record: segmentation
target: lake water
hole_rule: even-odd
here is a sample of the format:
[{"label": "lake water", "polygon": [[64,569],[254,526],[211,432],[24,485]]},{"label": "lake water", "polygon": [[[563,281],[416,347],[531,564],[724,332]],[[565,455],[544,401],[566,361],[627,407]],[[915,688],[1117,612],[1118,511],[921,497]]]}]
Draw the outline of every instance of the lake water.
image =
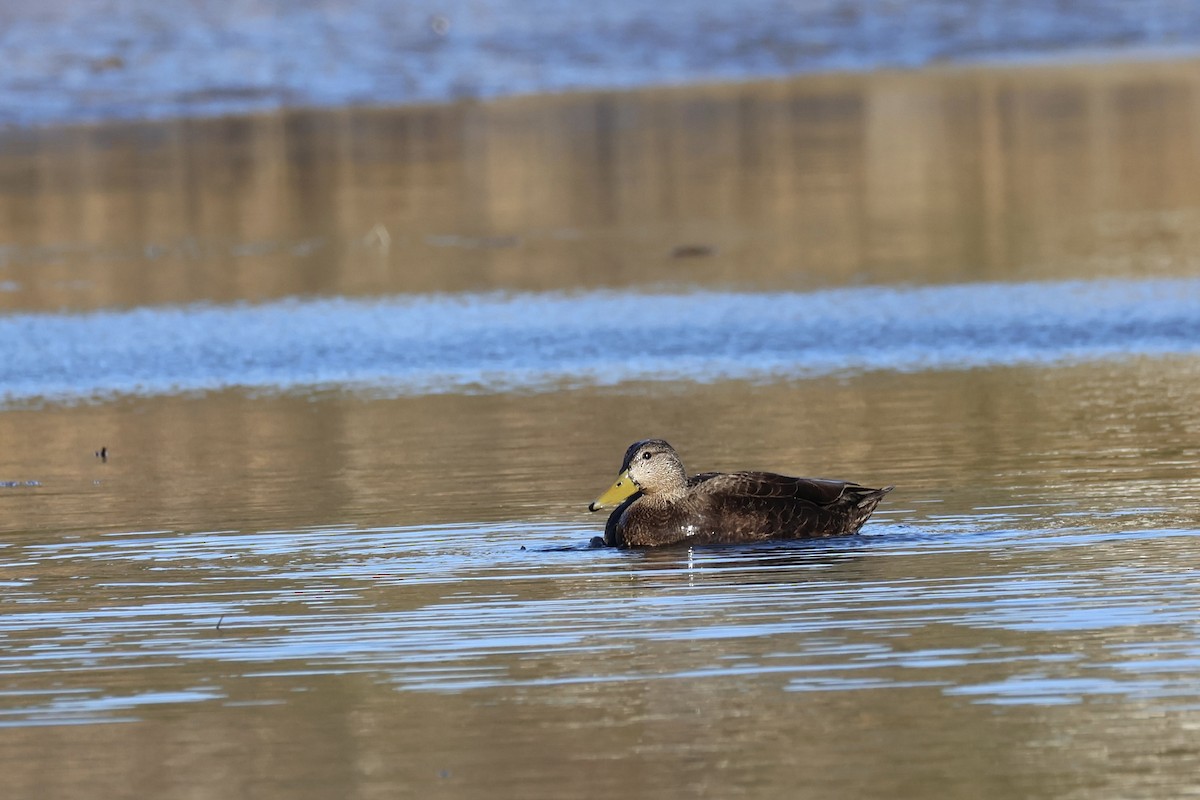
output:
[{"label": "lake water", "polygon": [[[419,107],[10,131],[0,141],[0,658],[0,796],[59,797],[1176,797],[1194,793],[1200,758],[1200,230],[1200,63],[949,69]],[[585,507],[613,478],[628,442],[652,434],[674,442],[691,470],[755,468],[897,486],[859,536],[835,541],[639,552],[586,549],[604,521]]]},{"label": "lake water", "polygon": [[1196,54],[1200,36],[1200,6],[1178,0],[1004,0],[838,0],[757,0],[697,7],[691,0],[613,0],[600,4],[564,4],[558,0],[441,0],[433,5],[386,0],[207,0],[203,4],[138,0],[101,4],[54,0],[25,3],[0,1],[0,50],[6,57],[0,76],[0,125],[40,125],[109,120],[209,116],[292,108],[413,103],[567,90],[630,88],[654,84],[750,79],[826,71],[913,67],[986,58],[1012,60],[1063,56],[1094,58],[1098,52]]}]

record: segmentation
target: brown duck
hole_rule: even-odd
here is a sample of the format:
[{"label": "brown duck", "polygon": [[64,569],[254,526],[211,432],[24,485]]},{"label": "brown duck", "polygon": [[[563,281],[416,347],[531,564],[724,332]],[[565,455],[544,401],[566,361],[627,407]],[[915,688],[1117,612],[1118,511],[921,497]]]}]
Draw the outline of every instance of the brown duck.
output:
[{"label": "brown duck", "polygon": [[588,507],[592,512],[616,505],[606,524],[604,544],[619,547],[646,547],[683,544],[743,543],[775,539],[813,538],[856,534],[892,486],[876,489],[844,481],[791,477],[767,472],[701,473],[688,477],[676,451],[663,439],[648,439],[633,443],[627,450],[616,482]]}]

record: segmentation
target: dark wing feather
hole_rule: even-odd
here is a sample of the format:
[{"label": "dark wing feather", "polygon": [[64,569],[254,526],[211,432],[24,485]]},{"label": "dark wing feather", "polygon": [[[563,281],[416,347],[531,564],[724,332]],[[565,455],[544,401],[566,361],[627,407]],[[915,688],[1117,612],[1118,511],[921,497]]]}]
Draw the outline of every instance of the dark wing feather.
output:
[{"label": "dark wing feather", "polygon": [[800,478],[765,472],[739,472],[735,473],[710,473],[694,476],[692,480],[703,478],[704,487],[698,490],[705,493],[718,493],[732,497],[798,500],[818,506],[827,506],[841,499],[848,488],[858,486],[842,481],[804,478]]},{"label": "dark wing feather", "polygon": [[689,476],[687,480],[687,485],[689,489],[693,488],[711,479],[725,475],[724,473],[714,472],[706,472],[704,473],[700,473]]},{"label": "dark wing feather", "polygon": [[759,538],[785,538],[822,536],[852,533],[858,530],[886,492],[842,481],[793,477],[763,472],[740,472],[724,474],[707,473],[695,484],[694,496],[703,502],[712,518],[721,520],[717,539],[743,541]]}]

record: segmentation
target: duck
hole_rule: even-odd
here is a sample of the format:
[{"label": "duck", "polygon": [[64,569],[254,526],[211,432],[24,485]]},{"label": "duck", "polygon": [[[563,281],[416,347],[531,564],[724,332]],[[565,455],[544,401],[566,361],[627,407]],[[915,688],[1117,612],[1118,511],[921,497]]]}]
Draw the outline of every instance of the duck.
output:
[{"label": "duck", "polygon": [[[603,546],[623,548],[643,548],[676,545],[726,544],[853,535],[858,532],[882,500],[895,487],[872,488],[847,481],[796,477],[761,471],[706,472],[688,476],[676,450],[664,439],[645,439],[632,443],[626,452],[616,481],[588,506],[591,512],[612,508],[605,527]],[[595,537],[593,545],[600,546],[600,537]]]}]

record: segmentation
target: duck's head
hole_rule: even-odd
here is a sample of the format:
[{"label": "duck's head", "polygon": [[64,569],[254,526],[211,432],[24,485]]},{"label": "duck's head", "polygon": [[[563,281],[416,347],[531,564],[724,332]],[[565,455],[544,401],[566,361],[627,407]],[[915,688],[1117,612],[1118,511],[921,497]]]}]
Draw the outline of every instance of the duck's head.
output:
[{"label": "duck's head", "polygon": [[627,449],[619,474],[614,484],[589,505],[589,510],[594,512],[603,508],[615,506],[639,491],[647,496],[671,495],[686,492],[686,472],[679,456],[669,443],[660,439],[648,439],[636,442]]}]

